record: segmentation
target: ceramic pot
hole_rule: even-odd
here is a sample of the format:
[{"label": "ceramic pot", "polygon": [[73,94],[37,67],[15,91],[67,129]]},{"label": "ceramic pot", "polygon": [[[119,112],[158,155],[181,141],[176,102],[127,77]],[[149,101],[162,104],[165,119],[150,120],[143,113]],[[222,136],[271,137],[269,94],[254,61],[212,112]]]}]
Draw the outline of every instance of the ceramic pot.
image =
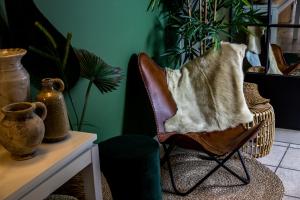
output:
[{"label": "ceramic pot", "polygon": [[26,53],[26,49],[11,48],[13,49],[0,49],[0,108],[8,104],[16,102],[21,102],[28,101],[30,96],[30,82],[29,75],[21,63],[21,59]]},{"label": "ceramic pot", "polygon": [[47,109],[47,116],[44,122],[46,130],[45,131],[44,142],[55,142],[60,141],[66,138],[69,134],[70,127],[65,103],[64,98],[62,93],[64,89],[64,84],[62,80],[57,78],[46,78],[42,80],[42,88],[37,95],[36,100],[42,102],[46,105]]},{"label": "ceramic pot", "polygon": [[40,102],[31,103],[27,102],[20,102],[18,103],[14,103],[4,106],[1,110],[4,116],[0,123],[0,142],[6,150],[7,149],[11,154],[13,159],[18,160],[23,160],[28,159],[33,157],[37,147],[42,142],[44,135],[45,129],[43,121],[47,114],[46,106]]}]

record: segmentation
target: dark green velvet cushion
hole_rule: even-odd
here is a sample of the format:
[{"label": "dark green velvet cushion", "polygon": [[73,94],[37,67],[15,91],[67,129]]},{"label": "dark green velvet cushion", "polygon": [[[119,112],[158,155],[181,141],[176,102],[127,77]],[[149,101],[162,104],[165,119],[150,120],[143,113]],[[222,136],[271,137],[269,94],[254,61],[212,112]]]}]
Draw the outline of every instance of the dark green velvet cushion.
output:
[{"label": "dark green velvet cushion", "polygon": [[160,179],[160,168],[159,147],[157,142],[149,136],[139,135],[125,135],[115,137],[100,143],[99,142],[100,161],[101,169],[105,176],[110,187],[112,194],[114,200],[161,200],[162,198]]}]

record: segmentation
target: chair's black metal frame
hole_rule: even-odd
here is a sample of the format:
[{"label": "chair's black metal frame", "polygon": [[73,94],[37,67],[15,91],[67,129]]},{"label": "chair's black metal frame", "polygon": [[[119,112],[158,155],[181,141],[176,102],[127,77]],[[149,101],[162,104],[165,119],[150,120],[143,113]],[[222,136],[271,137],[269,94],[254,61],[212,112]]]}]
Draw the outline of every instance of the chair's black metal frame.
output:
[{"label": "chair's black metal frame", "polygon": [[[246,184],[250,183],[250,177],[249,173],[245,164],[245,162],[239,150],[241,148],[239,147],[230,153],[226,155],[226,157],[222,159],[218,158],[220,156],[213,155],[210,153],[204,150],[202,151],[208,156],[207,158],[216,162],[217,162],[218,165],[216,166],[210,171],[194,185],[186,191],[185,192],[179,191],[176,185],[170,160],[170,154],[174,148],[176,144],[170,144],[167,146],[166,144],[162,144],[164,149],[165,153],[162,159],[161,160],[161,166],[163,166],[167,161],[167,166],[169,173],[171,181],[172,186],[176,194],[179,195],[184,196],[189,194],[190,193],[198,186],[202,183],[221,167],[222,167],[245,184]],[[242,177],[236,173],[232,170],[228,168],[225,164],[236,152],[243,168],[246,178]]]}]

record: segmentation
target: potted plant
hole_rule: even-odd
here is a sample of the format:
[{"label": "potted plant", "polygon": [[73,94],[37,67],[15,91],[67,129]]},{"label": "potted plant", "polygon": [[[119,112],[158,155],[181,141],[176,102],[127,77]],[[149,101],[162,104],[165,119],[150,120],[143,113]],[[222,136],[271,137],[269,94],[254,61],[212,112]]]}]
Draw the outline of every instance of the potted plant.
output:
[{"label": "potted plant", "polygon": [[[84,124],[84,119],[92,85],[94,84],[99,91],[103,94],[115,90],[118,86],[120,82],[123,77],[121,69],[118,67],[113,67],[104,62],[101,58],[85,49],[74,49],[75,54],[78,60],[80,68],[80,77],[88,80],[89,82],[84,97],[84,101],[82,110],[79,115],[73,101],[71,94],[69,90],[66,91],[71,103],[72,110],[74,114],[76,119],[75,126],[70,123],[72,130],[76,130],[81,131]],[[57,43],[54,38],[46,29],[43,25],[38,22],[35,22],[35,26],[44,34],[49,44],[47,48],[43,49],[39,49],[30,45],[29,49],[39,55],[45,59],[49,59],[55,62],[59,72],[61,73],[60,76],[65,81],[67,80],[65,72],[71,42],[72,34],[67,32],[67,41],[65,45],[65,52],[61,57],[57,48]]]},{"label": "potted plant", "polygon": [[158,9],[163,16],[166,23],[166,29],[177,36],[173,47],[167,49],[164,55],[169,57],[177,64],[181,64],[198,56],[202,55],[209,49],[213,47],[218,48],[222,39],[226,38],[235,38],[242,32],[249,33],[246,26],[253,24],[258,24],[261,22],[258,20],[264,13],[254,9],[251,3],[247,0],[181,0],[150,0],[148,10],[153,10]]}]

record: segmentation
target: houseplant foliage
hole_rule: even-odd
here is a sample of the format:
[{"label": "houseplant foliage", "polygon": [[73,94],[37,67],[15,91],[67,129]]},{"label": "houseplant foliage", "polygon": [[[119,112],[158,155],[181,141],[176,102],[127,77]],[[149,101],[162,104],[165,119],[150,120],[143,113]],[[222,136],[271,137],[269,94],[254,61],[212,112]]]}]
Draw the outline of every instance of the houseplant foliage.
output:
[{"label": "houseplant foliage", "polygon": [[[113,91],[118,87],[120,82],[123,77],[122,73],[120,68],[111,66],[106,63],[99,57],[85,49],[75,49],[75,55],[78,60],[80,68],[80,77],[88,80],[89,82],[85,92],[84,101],[82,112],[78,115],[77,111],[72,98],[70,91],[67,91],[67,94],[70,100],[73,111],[76,118],[76,122],[77,130],[81,131],[84,124],[84,119],[92,85],[94,84],[102,94]],[[67,41],[64,48],[65,50],[63,55],[61,57],[57,48],[57,43],[54,38],[47,30],[43,25],[38,22],[35,22],[36,27],[43,33],[49,44],[47,48],[43,50],[32,46],[30,46],[30,50],[34,52],[42,57],[49,59],[56,63],[55,67],[58,68],[62,78],[65,82],[65,77],[66,65],[69,54],[70,47],[72,35],[71,33],[67,33]],[[70,127],[74,130],[73,126]]]},{"label": "houseplant foliage", "polygon": [[[93,75],[92,73],[84,74],[76,54],[71,44],[72,34],[68,33],[65,38],[49,21],[38,8],[35,4],[33,0],[4,0],[5,4],[5,13],[1,12],[0,19],[0,27],[1,31],[0,35],[0,39],[3,39],[6,43],[0,43],[2,47],[15,47],[29,49],[29,50],[22,60],[23,65],[31,75],[31,83],[35,84],[38,88],[41,80],[46,77],[59,77],[64,81],[66,88],[65,93],[69,99],[71,107],[76,119],[75,123],[77,127],[71,125],[71,129],[74,130],[83,127],[85,111],[88,103],[87,99],[90,94],[92,84],[89,85],[89,91],[85,98],[83,107],[84,112],[78,115],[70,90],[77,82],[80,77],[85,78],[89,80],[93,80],[93,84],[98,85],[97,88],[101,88],[98,86],[104,83],[98,81],[105,77],[112,76],[120,77],[113,80],[114,81],[118,80],[120,81],[122,76],[120,69],[108,70],[108,67],[98,66],[84,66],[87,68],[91,67],[105,68],[104,72],[90,69],[91,72],[97,72],[97,75]],[[113,82],[111,85],[107,84],[112,79],[107,79],[103,79],[106,85],[104,90],[100,91],[104,93],[114,90],[120,82]]]},{"label": "houseplant foliage", "polygon": [[79,49],[74,51],[79,61],[80,65],[81,72],[81,76],[89,81],[88,86],[86,90],[83,108],[78,125],[78,130],[80,131],[84,122],[84,118],[88,101],[88,99],[92,85],[94,84],[102,94],[105,93],[110,92],[116,89],[121,81],[122,77],[121,69],[117,67],[113,67],[105,63],[101,58],[90,52],[84,49]]},{"label": "houseplant foliage", "polygon": [[[171,60],[177,64],[182,64],[200,55],[203,55],[206,51],[212,47],[216,48],[220,47],[221,40],[225,37],[235,38],[240,32],[248,32],[247,26],[253,24],[259,24],[259,18],[264,14],[255,9],[254,11],[252,4],[247,0],[150,0],[148,7],[148,10],[160,9],[161,13],[166,21],[166,29],[174,32],[177,36],[176,44],[174,47],[167,49],[164,55],[171,57]],[[231,17],[228,17],[231,10]]]},{"label": "houseplant foliage", "polygon": [[0,5],[0,48],[5,48],[9,47],[10,40],[9,33],[9,29],[6,21],[5,18],[1,4]]},{"label": "houseplant foliage", "polygon": [[[35,23],[37,21],[42,24],[56,41],[56,51],[59,56],[63,57],[65,53],[65,49],[67,41],[67,38],[56,29],[53,25],[42,13],[35,4],[33,0],[4,0],[5,4],[5,12],[3,12],[4,19],[7,19],[7,25],[9,33],[9,37],[6,36],[4,40],[10,42],[4,46],[7,48],[22,48],[27,49],[31,46],[44,51],[52,48],[48,40],[45,36],[43,32],[36,28]],[[22,60],[22,63],[31,76],[31,83],[37,87],[39,86],[42,79],[46,77],[58,77],[62,79],[60,69],[57,67],[52,67],[57,65],[56,61],[41,56],[32,51],[28,51]],[[64,75],[66,90],[71,89],[78,81],[80,74],[80,67],[72,46],[70,45],[68,54],[65,66]]]}]

